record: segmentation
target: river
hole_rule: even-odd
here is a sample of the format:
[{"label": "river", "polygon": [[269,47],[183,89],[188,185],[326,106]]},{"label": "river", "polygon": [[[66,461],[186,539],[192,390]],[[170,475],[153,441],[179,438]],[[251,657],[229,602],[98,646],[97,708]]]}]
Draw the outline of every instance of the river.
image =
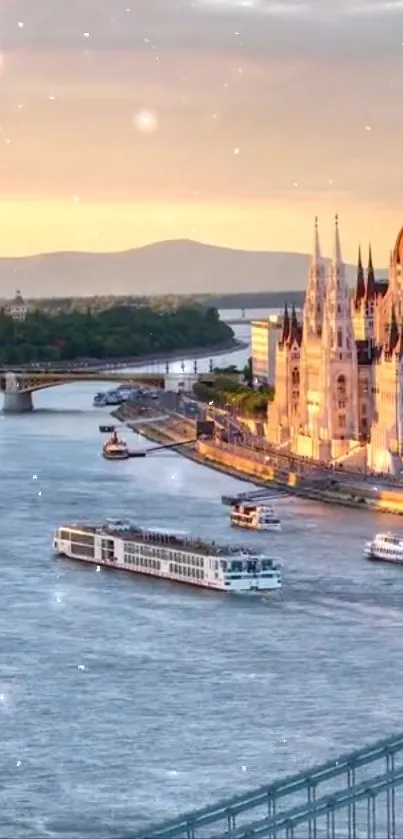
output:
[{"label": "river", "polygon": [[1,837],[68,839],[117,839],[152,821],[261,783],[401,728],[401,699],[403,692],[403,569],[370,565],[362,559],[363,542],[376,530],[390,526],[389,518],[292,500],[278,502],[283,534],[243,534],[243,542],[266,547],[283,559],[284,589],[269,599],[244,599],[192,590],[175,585],[51,559],[51,533],[56,524],[85,517],[92,521],[115,515],[136,518],[145,525],[163,525],[223,540],[241,541],[228,525],[228,510],[220,504],[220,495],[245,489],[245,484],[167,452],[124,463],[108,463],[100,457],[99,413],[91,407],[94,386],[82,384],[44,391],[35,395],[36,412],[23,416],[0,415],[0,441],[3,492],[1,498],[2,540],[0,603],[0,686],[1,766],[0,787]]}]

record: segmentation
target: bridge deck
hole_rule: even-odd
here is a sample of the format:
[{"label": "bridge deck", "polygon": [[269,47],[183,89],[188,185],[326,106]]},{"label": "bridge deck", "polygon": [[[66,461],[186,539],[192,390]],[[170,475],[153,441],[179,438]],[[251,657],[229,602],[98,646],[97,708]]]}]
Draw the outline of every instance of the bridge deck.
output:
[{"label": "bridge deck", "polygon": [[166,374],[155,372],[119,372],[115,371],[86,369],[80,370],[76,369],[72,371],[27,371],[15,373],[15,379],[12,383],[9,377],[11,372],[0,372],[0,390],[4,392],[14,390],[20,393],[29,392],[76,382],[90,382],[124,384],[147,384],[159,387],[164,387]]},{"label": "bridge deck", "polygon": [[312,768],[308,771],[289,776],[249,792],[170,820],[158,826],[151,826],[133,835],[131,839],[222,839],[248,839],[260,837],[267,839],[296,839],[297,835],[304,839],[344,839],[357,839],[361,836],[367,836],[371,839],[395,839],[403,834],[403,796],[398,802],[397,791],[403,784],[403,732]]},{"label": "bridge deck", "polygon": [[[23,393],[80,381],[93,382],[112,382],[118,384],[147,384],[157,387],[164,388],[168,376],[170,381],[180,381],[189,377],[186,373],[173,373],[157,371],[133,372],[88,367],[84,368],[42,370],[28,369],[18,369],[14,371],[6,369],[0,369],[0,389],[3,393],[9,390]],[[211,379],[212,374],[206,373],[201,373],[197,375],[201,381]]]}]

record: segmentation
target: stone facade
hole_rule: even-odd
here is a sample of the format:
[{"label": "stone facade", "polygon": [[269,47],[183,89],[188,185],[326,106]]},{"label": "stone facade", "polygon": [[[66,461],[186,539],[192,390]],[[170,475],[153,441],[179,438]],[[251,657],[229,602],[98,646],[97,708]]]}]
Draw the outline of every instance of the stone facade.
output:
[{"label": "stone facade", "polygon": [[390,256],[388,282],[376,282],[370,248],[367,272],[363,268],[360,250],[358,260],[356,287],[352,296],[347,285],[341,249],[338,222],[336,217],[333,258],[327,271],[321,253],[317,220],[315,221],[314,244],[303,313],[302,323],[298,322],[295,310],[289,314],[285,307],[283,330],[277,348],[275,401],[269,406],[268,425],[268,440],[298,455],[328,462],[350,461],[360,467],[367,466],[377,472],[394,472],[402,467],[403,438],[403,229],[398,235],[395,247]]}]

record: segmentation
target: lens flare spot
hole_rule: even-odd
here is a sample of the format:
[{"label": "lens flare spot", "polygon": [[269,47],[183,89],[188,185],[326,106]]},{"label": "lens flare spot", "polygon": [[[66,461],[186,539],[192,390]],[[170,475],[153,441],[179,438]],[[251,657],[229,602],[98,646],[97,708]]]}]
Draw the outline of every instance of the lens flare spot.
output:
[{"label": "lens flare spot", "polygon": [[136,129],[141,133],[151,133],[155,131],[158,127],[158,119],[157,115],[154,111],[146,109],[142,109],[134,115],[133,122]]}]

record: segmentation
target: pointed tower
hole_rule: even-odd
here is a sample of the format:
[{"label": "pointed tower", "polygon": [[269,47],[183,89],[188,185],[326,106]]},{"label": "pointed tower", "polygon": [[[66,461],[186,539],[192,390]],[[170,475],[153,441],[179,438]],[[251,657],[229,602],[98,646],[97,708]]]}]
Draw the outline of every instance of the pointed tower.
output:
[{"label": "pointed tower", "polygon": [[394,351],[398,343],[399,339],[399,330],[396,317],[395,307],[392,303],[391,318],[389,326],[387,343],[385,348],[387,353],[391,355]]},{"label": "pointed tower", "polygon": [[375,275],[373,266],[372,253],[372,249],[370,244],[369,247],[369,252],[368,263],[366,288],[365,299],[367,303],[375,301],[376,294]]},{"label": "pointed tower", "polygon": [[298,421],[299,428],[295,436],[295,451],[300,454],[320,459],[320,453],[317,447],[319,406],[321,399],[319,387],[320,377],[321,354],[325,292],[325,268],[320,246],[318,226],[318,219],[315,217],[313,250],[303,311],[302,337],[300,332],[301,353],[300,358],[300,379]]},{"label": "pointed tower", "polygon": [[314,234],[313,249],[305,298],[303,320],[303,332],[307,339],[311,336],[321,337],[323,321],[323,313],[325,290],[325,271],[324,262],[321,253],[318,225],[318,219],[316,216],[314,227]]},{"label": "pointed tower", "polygon": [[330,445],[332,458],[339,458],[348,451],[350,441],[358,439],[358,412],[357,407],[358,373],[356,347],[351,312],[349,291],[345,274],[345,267],[342,256],[338,220],[336,215],[335,222],[333,257],[330,269],[326,295],[324,314],[322,369],[322,383],[321,387],[323,395],[321,425],[322,432]]},{"label": "pointed tower", "polygon": [[352,352],[353,334],[350,310],[349,292],[345,275],[345,267],[342,257],[338,221],[337,215],[335,221],[335,227],[333,257],[330,269],[326,293],[324,312],[324,337],[323,345],[325,350],[333,356],[337,356],[340,361],[350,357]]},{"label": "pointed tower", "polygon": [[283,327],[281,336],[280,340],[280,344],[283,345],[287,342],[290,332],[290,319],[287,305],[286,303],[284,308],[283,323]]},{"label": "pointed tower", "polygon": [[359,308],[360,305],[365,296],[366,290],[364,274],[361,255],[361,247],[359,247],[358,254],[357,272],[356,285],[356,289],[354,299],[355,307]]},{"label": "pointed tower", "polygon": [[301,329],[298,321],[294,303],[292,309],[290,325],[288,339],[288,343],[290,348],[295,341],[298,344],[300,344],[301,336]]}]

